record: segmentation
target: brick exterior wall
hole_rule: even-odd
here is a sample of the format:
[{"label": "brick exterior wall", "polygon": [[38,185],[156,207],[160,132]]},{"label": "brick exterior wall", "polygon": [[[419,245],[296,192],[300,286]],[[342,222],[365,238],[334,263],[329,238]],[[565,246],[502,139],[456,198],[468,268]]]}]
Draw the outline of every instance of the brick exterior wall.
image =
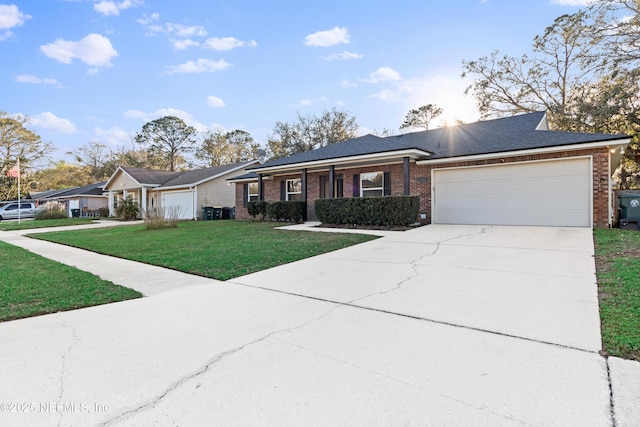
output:
[{"label": "brick exterior wall", "polygon": [[[420,213],[426,215],[425,223],[431,223],[431,173],[432,169],[502,164],[585,156],[593,156],[593,227],[598,228],[609,228],[609,222],[609,153],[607,147],[602,148],[554,153],[525,155],[483,160],[417,166],[413,161],[410,165],[410,194],[420,196]],[[382,171],[391,173],[391,195],[402,195],[404,190],[403,169],[402,163],[343,169],[336,169],[335,175],[342,175],[344,184],[343,191],[344,197],[352,197],[353,191],[353,175],[368,172]],[[320,176],[328,176],[328,171],[321,172],[308,172],[307,177],[307,206],[308,220],[316,220],[314,205],[316,199],[320,198]],[[280,200],[280,182],[287,179],[301,178],[301,174],[292,174],[264,180],[264,201],[275,201]],[[236,219],[248,219],[249,217],[243,205],[243,184],[239,182],[236,186]]]}]

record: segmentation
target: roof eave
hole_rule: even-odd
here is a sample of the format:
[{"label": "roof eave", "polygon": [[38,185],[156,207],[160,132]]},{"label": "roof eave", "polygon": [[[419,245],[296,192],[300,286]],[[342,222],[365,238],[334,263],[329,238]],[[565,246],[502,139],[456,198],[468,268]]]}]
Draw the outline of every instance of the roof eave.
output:
[{"label": "roof eave", "polygon": [[380,160],[404,157],[408,157],[413,159],[417,159],[432,155],[432,153],[422,150],[416,149],[407,149],[403,150],[399,150],[366,154],[353,156],[340,157],[311,161],[288,164],[263,168],[257,167],[246,170],[260,174],[278,172],[278,173],[290,171],[295,171],[306,168],[329,166],[333,165],[336,166],[353,163],[365,163],[372,160]]},{"label": "roof eave", "polygon": [[451,163],[491,159],[506,157],[527,155],[534,154],[542,154],[567,151],[573,151],[586,149],[607,147],[616,146],[627,146],[631,140],[631,137],[624,136],[619,139],[615,139],[585,143],[572,144],[528,149],[479,154],[420,160],[415,161],[417,165],[422,165],[446,163]]},{"label": "roof eave", "polygon": [[249,165],[259,163],[258,159],[252,161],[246,162],[234,168],[225,171],[210,177],[205,178],[191,183],[187,183],[179,185],[167,186],[160,186],[154,189],[157,191],[160,190],[170,190],[188,187],[192,187],[197,186],[201,184],[221,177],[237,171],[242,169]]}]

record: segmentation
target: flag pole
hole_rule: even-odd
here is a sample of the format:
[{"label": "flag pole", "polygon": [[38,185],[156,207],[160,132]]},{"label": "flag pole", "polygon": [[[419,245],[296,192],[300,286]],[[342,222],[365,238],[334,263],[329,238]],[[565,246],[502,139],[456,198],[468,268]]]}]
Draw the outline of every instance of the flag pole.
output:
[{"label": "flag pole", "polygon": [[18,155],[17,159],[18,173],[18,221],[20,225],[21,223],[21,214],[20,195],[21,185],[20,178],[21,180],[20,174],[21,176],[20,164],[20,160]]}]

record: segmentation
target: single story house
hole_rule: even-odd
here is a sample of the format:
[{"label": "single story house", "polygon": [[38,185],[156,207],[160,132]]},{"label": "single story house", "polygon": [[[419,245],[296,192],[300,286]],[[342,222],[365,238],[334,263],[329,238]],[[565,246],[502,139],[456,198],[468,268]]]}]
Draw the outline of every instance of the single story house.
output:
[{"label": "single story house", "polygon": [[236,218],[248,218],[246,203],[250,200],[301,200],[307,202],[307,219],[315,220],[314,203],[319,198],[380,196],[387,195],[414,195],[420,197],[420,221],[425,223],[600,227],[609,227],[612,222],[612,174],[631,138],[626,135],[563,132],[550,130],[545,111],[388,137],[368,135],[250,167],[247,174],[232,179],[236,184]]},{"label": "single story house", "polygon": [[229,185],[226,180],[247,173],[246,168],[256,164],[258,160],[253,160],[233,164],[180,172],[172,172],[140,168],[118,167],[105,185],[105,189],[108,193],[108,203],[110,215],[114,215],[119,199],[126,199],[129,195],[138,202],[143,211],[156,208],[165,209],[172,207],[179,207],[178,219],[196,219],[201,218],[201,207],[233,207],[235,202],[234,185]]},{"label": "single story house", "polygon": [[77,209],[81,216],[99,216],[98,210],[108,207],[108,198],[104,191],[105,181],[84,186],[58,190],[53,190],[41,193],[34,194],[30,197],[39,205],[52,201],[57,201],[65,204],[69,218],[71,217],[74,209]]}]

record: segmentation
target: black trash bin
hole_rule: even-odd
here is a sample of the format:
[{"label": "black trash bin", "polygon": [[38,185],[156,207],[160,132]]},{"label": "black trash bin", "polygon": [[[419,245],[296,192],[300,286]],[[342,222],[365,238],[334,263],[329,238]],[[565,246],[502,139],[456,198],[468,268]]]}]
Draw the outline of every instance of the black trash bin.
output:
[{"label": "black trash bin", "polygon": [[621,211],[621,220],[624,219],[632,220],[636,222],[640,221],[640,194],[627,193],[623,193],[618,195],[620,209]]},{"label": "black trash bin", "polygon": [[209,220],[213,220],[214,212],[214,208],[212,207],[202,207],[202,220],[205,221]]},{"label": "black trash bin", "polygon": [[231,219],[235,219],[235,207],[223,207],[222,210],[222,219],[225,220]]},{"label": "black trash bin", "polygon": [[222,216],[222,207],[213,207],[213,220],[220,220]]},{"label": "black trash bin", "polygon": [[80,209],[76,209],[75,208],[71,209],[72,218],[80,218]]}]

